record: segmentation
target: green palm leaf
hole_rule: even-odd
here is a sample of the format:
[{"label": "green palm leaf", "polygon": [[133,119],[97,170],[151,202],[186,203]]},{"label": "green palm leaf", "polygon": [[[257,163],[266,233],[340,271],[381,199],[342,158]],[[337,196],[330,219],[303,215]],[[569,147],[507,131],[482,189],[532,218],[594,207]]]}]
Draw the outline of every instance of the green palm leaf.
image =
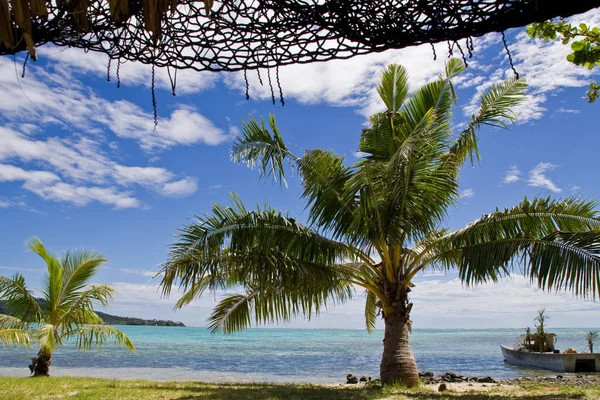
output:
[{"label": "green palm leaf", "polygon": [[11,279],[0,275],[0,298],[5,299],[8,308],[14,316],[25,322],[39,322],[42,318],[42,312],[33,294],[27,289],[24,276],[18,273]]},{"label": "green palm leaf", "polygon": [[69,336],[75,338],[78,347],[84,349],[88,349],[93,346],[98,347],[105,345],[111,341],[116,345],[122,345],[131,351],[136,352],[135,347],[127,335],[121,331],[113,327],[102,325],[85,325],[69,333]]},{"label": "green palm leaf", "polygon": [[282,139],[276,124],[275,118],[271,115],[269,121],[272,135],[265,127],[263,118],[260,124],[251,116],[250,122],[244,122],[241,136],[235,139],[231,149],[231,156],[235,163],[245,163],[251,168],[258,166],[261,171],[261,177],[266,178],[271,177],[275,180],[287,185],[285,178],[284,163],[286,158],[297,159],[294,155],[289,152]]},{"label": "green palm leaf", "polygon": [[30,342],[29,335],[27,331],[20,329],[12,328],[14,329],[0,329],[0,341],[4,346],[15,345],[23,345],[29,348]]}]

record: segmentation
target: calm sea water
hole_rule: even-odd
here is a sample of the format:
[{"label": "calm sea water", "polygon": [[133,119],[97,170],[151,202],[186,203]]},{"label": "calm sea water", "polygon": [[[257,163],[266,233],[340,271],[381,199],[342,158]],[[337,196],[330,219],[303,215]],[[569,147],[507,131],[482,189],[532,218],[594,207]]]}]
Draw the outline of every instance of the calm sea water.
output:
[{"label": "calm sea water", "polygon": [[[121,326],[137,347],[137,353],[133,354],[121,348],[109,346],[82,352],[70,344],[54,352],[52,375],[88,376],[110,378],[132,378],[196,380],[219,382],[295,382],[340,383],[348,373],[378,377],[383,334],[381,330],[369,334],[362,330],[255,329],[251,329],[232,335],[211,335],[205,328],[155,327]],[[415,330],[411,336],[412,347],[420,370],[440,374],[447,371],[453,371],[470,376],[491,376],[497,378],[510,378],[551,373],[507,365],[503,361],[499,344],[513,345],[521,330],[507,329],[503,330]],[[27,376],[29,360],[36,354],[36,349],[0,348],[0,376]],[[558,336],[557,348],[564,349],[572,346],[580,351],[586,350],[585,336],[587,329],[552,329]]]}]

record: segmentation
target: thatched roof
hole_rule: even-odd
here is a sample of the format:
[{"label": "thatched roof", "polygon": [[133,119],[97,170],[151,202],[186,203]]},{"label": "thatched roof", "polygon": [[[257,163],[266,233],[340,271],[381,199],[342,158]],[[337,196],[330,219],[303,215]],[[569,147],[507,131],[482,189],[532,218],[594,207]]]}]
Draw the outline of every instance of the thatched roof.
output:
[{"label": "thatched roof", "polygon": [[97,0],[0,0],[0,54],[12,54],[27,50],[35,59],[35,47],[48,43],[104,52],[112,59],[133,60],[154,65],[196,70],[235,71],[327,60],[427,43],[446,41],[464,53],[472,51],[470,38],[494,31],[500,31],[556,17],[565,17],[600,6],[599,0],[320,0]]}]

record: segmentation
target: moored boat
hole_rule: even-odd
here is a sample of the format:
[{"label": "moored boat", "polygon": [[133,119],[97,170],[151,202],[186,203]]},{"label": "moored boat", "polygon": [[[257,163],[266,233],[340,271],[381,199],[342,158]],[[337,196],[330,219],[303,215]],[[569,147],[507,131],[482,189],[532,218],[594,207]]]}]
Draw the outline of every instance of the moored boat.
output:
[{"label": "moored boat", "polygon": [[516,349],[501,345],[502,352],[504,356],[505,362],[510,364],[540,368],[558,372],[600,372],[600,353],[567,353],[541,352],[533,352],[522,349]]},{"label": "moored boat", "polygon": [[[511,347],[500,345],[505,361],[510,364],[539,368],[557,372],[600,372],[600,353],[579,353],[572,349],[562,352],[554,348],[554,344],[556,335],[551,333],[546,333],[544,336],[545,340],[541,341],[539,335],[522,335],[516,346],[511,348]],[[540,349],[544,351],[535,351]]]}]

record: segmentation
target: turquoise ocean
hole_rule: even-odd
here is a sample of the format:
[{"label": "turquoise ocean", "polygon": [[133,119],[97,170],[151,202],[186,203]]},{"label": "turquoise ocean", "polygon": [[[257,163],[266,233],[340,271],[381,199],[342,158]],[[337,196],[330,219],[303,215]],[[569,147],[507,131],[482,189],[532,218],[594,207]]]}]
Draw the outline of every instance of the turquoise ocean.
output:
[{"label": "turquoise ocean", "polygon": [[[71,342],[53,354],[52,375],[84,376],[121,379],[196,380],[214,382],[289,382],[342,383],[347,373],[377,377],[382,349],[383,330],[377,330],[370,334],[363,330],[299,329],[251,329],[232,335],[211,335],[206,328],[173,327],[119,326],[134,341],[137,351],[135,355],[122,348],[110,346],[79,352]],[[436,374],[452,371],[469,376],[491,376],[495,378],[512,378],[553,373],[505,365],[499,345],[514,345],[517,336],[525,331],[514,329],[496,329],[492,330],[414,330],[410,339],[420,371],[430,371]],[[37,349],[0,348],[0,376],[28,376],[27,366]],[[585,333],[590,329],[552,329],[558,336],[557,348],[564,350],[572,346],[579,351],[586,350]]]}]

